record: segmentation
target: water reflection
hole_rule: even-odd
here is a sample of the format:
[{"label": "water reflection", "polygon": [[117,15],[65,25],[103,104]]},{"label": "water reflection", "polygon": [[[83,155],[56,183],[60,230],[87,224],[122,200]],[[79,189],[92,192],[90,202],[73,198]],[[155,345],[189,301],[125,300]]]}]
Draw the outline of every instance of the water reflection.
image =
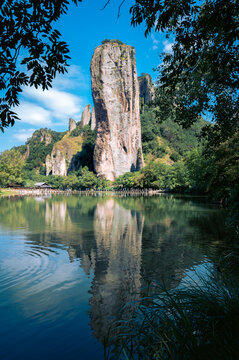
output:
[{"label": "water reflection", "polygon": [[94,271],[94,278],[92,283],[91,292],[92,296],[90,300],[91,308],[91,325],[97,338],[101,340],[107,335],[108,328],[113,318],[118,315],[120,310],[125,304],[134,300],[139,296],[139,290],[141,286],[141,276],[140,272],[141,268],[142,236],[143,231],[144,217],[141,213],[126,209],[117,204],[113,198],[102,204],[98,204],[95,210],[94,223],[95,235],[97,247]]},{"label": "water reflection", "polygon": [[[50,198],[24,198],[8,199],[0,198],[0,313],[5,315],[4,334],[0,334],[5,341],[3,348],[8,346],[6,339],[8,333],[13,344],[19,336],[22,346],[28,341],[23,332],[38,331],[41,322],[41,332],[46,331],[46,336],[41,335],[41,347],[42,351],[56,346],[58,335],[67,339],[67,354],[73,357],[82,346],[90,347],[92,356],[88,354],[84,359],[103,358],[102,352],[89,334],[89,322],[95,336],[100,342],[107,333],[109,324],[125,304],[140,297],[144,294],[143,288],[152,280],[157,280],[170,289],[179,285],[189,269],[205,262],[214,263],[219,256],[225,234],[222,221],[223,213],[216,208],[203,203],[171,197],[139,198],[58,196]],[[20,320],[10,321],[6,309],[11,309],[11,314],[21,314]],[[66,358],[66,351],[62,343],[58,349],[58,359]],[[47,338],[47,330],[50,326],[56,335],[50,342]],[[13,346],[6,359],[15,358]],[[81,338],[79,342],[79,331]]]}]

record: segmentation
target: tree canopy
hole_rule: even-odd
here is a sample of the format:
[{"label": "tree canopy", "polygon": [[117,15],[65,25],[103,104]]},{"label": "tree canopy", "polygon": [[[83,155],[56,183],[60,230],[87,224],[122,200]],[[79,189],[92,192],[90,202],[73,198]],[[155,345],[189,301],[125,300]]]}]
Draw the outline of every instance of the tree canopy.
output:
[{"label": "tree canopy", "polygon": [[[67,12],[70,1],[66,0],[2,0],[0,10],[0,89],[1,93],[0,102],[0,129],[4,132],[4,128],[14,124],[15,120],[18,119],[17,115],[12,109],[13,106],[19,105],[19,95],[22,91],[22,87],[28,85],[37,87],[42,87],[43,90],[51,87],[52,81],[57,73],[64,73],[68,65],[67,62],[70,58],[68,54],[69,50],[67,44],[61,40],[61,33],[52,26],[61,16]],[[83,0],[70,0],[76,5]]]},{"label": "tree canopy", "polygon": [[15,184],[23,184],[23,172],[24,160],[24,156],[21,155],[19,151],[13,148],[14,149],[8,150],[7,150],[1,154],[0,159],[0,186],[6,187]]},{"label": "tree canopy", "polygon": [[239,81],[239,2],[235,0],[201,0],[197,1],[191,0],[163,0],[159,1],[151,0],[136,0],[131,9],[132,22],[133,26],[144,23],[146,27],[145,34],[146,36],[153,30],[166,32],[167,36],[174,35],[174,42],[171,53],[162,54],[163,64],[158,67],[159,73],[158,83],[162,90],[158,94],[157,99],[161,116],[167,113],[179,123],[186,127],[191,125],[203,113],[209,114],[216,126],[207,126],[207,132],[213,138],[215,142],[219,143],[235,132],[239,124],[239,99],[238,95]]}]

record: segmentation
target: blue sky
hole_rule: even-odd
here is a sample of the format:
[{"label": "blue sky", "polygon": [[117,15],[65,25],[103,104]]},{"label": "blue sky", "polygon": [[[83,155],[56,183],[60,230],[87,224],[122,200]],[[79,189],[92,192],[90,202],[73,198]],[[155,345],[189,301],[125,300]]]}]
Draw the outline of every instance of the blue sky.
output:
[{"label": "blue sky", "polygon": [[84,0],[77,7],[72,4],[69,8],[68,14],[62,17],[56,25],[56,28],[62,33],[62,37],[69,45],[71,57],[69,71],[67,75],[57,77],[54,81],[52,90],[47,91],[43,91],[28,87],[24,89],[20,99],[21,104],[16,110],[20,116],[21,120],[16,123],[12,128],[7,128],[4,134],[0,134],[0,151],[11,148],[25,143],[26,139],[30,137],[35,130],[43,127],[47,127],[57,131],[63,131],[67,130],[69,116],[78,121],[80,120],[82,111],[87,104],[92,104],[90,76],[90,63],[95,47],[101,44],[102,40],[106,39],[118,39],[125,43],[134,46],[136,50],[136,61],[138,76],[143,72],[151,74],[154,81],[157,77],[157,73],[152,70],[161,62],[159,56],[162,51],[170,51],[172,44],[172,40],[167,40],[164,34],[152,32],[146,39],[144,35],[144,26],[142,25],[135,28],[131,26],[129,10],[134,1],[128,0],[121,8],[120,16],[118,19],[118,6],[121,0],[111,0],[111,2],[103,11],[102,9],[107,0]]}]

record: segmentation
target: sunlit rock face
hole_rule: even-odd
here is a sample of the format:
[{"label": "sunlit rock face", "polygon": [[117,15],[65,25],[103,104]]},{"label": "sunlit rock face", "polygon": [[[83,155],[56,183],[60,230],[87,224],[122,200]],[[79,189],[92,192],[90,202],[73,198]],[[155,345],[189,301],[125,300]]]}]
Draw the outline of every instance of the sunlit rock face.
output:
[{"label": "sunlit rock face", "polygon": [[91,128],[92,132],[96,127],[96,123],[95,112],[95,107],[93,107],[91,117]]},{"label": "sunlit rock face", "polygon": [[92,94],[94,101],[97,133],[94,154],[94,165],[97,175],[112,180],[121,175],[127,172],[140,170],[144,165],[142,152],[141,137],[141,128],[139,108],[139,88],[137,76],[135,54],[135,49],[130,46],[116,42],[108,42],[96,48],[91,63]]},{"label": "sunlit rock face", "polygon": [[91,119],[91,114],[90,109],[91,111],[91,106],[90,104],[86,106],[85,106],[84,110],[82,114],[81,121],[81,126],[83,127],[89,124]]},{"label": "sunlit rock face", "polygon": [[46,160],[46,175],[57,175],[66,176],[69,171],[76,170],[78,166],[77,162],[74,156],[82,150],[82,145],[83,139],[81,135],[77,137],[71,137],[70,132],[66,132],[68,133],[59,141],[54,145],[51,155],[47,155]]},{"label": "sunlit rock face", "polygon": [[69,121],[69,132],[71,132],[76,129],[76,121],[74,119],[70,118]]},{"label": "sunlit rock face", "polygon": [[60,149],[56,148],[54,149],[53,147],[52,155],[47,155],[46,160],[46,173],[47,177],[52,171],[52,175],[57,175],[66,176],[67,174],[67,169],[65,155]]}]

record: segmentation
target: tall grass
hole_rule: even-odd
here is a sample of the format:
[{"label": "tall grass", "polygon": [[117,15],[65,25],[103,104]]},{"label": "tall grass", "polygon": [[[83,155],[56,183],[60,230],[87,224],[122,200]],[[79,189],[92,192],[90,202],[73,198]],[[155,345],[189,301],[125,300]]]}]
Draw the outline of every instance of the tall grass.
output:
[{"label": "tall grass", "polygon": [[[200,285],[192,280],[189,286],[169,292],[165,290],[157,283],[158,294],[143,298],[140,303],[135,303],[131,318],[124,321],[124,312],[127,308],[123,309],[121,319],[110,329],[109,336],[105,344],[105,359],[156,360],[176,359],[185,360],[224,360],[239,359],[239,288],[232,282],[221,280],[204,279],[200,278]],[[132,307],[132,303],[127,306]]]}]

